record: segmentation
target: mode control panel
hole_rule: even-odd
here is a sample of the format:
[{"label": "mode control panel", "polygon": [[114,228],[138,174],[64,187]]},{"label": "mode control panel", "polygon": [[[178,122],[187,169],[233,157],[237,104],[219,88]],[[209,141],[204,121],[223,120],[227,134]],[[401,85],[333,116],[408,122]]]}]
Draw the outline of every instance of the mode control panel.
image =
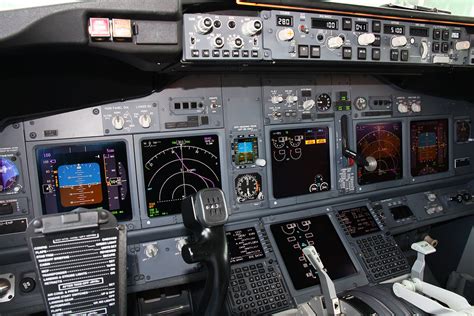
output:
[{"label": "mode control panel", "polygon": [[188,14],[184,16],[184,45],[183,60],[258,60],[262,59],[262,34],[263,23],[259,17],[232,16],[216,15],[194,14]]},{"label": "mode control panel", "polygon": [[470,65],[470,36],[464,27],[434,25],[363,18],[281,11],[262,11],[261,15],[264,23],[264,41],[265,55],[274,60],[307,60],[393,62],[405,63]]}]

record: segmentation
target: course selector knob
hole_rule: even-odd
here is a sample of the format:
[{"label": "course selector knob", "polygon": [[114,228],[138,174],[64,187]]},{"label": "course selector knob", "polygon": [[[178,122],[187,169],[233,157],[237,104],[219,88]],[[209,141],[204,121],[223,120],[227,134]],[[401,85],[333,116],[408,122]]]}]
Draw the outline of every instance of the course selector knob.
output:
[{"label": "course selector knob", "polygon": [[340,36],[335,36],[337,37],[333,37],[329,38],[327,44],[330,49],[335,49],[339,48],[343,45],[344,41],[343,40]]},{"label": "course selector knob", "polygon": [[279,31],[277,36],[280,41],[290,41],[294,38],[295,34],[294,30],[291,28],[285,28]]},{"label": "course selector knob", "polygon": [[253,21],[245,22],[242,26],[242,33],[247,36],[251,36],[255,35],[262,30],[262,22],[258,20],[251,20]]},{"label": "course selector knob", "polygon": [[407,43],[407,38],[404,36],[394,36],[391,40],[391,45],[394,47],[402,47],[406,45]]},{"label": "course selector knob", "polygon": [[212,30],[213,23],[212,19],[208,17],[203,17],[205,18],[202,18],[198,21],[197,28],[198,33],[202,34],[206,34]]},{"label": "course selector knob", "polygon": [[144,128],[149,128],[151,125],[152,119],[150,115],[148,114],[142,114],[139,118],[139,124]]},{"label": "course selector knob", "polygon": [[362,46],[367,46],[375,42],[376,38],[374,34],[372,33],[364,33],[358,36],[358,44]]},{"label": "course selector knob", "polygon": [[125,125],[125,121],[123,117],[119,115],[112,117],[112,123],[113,127],[117,130],[119,130],[123,129],[124,125]]}]

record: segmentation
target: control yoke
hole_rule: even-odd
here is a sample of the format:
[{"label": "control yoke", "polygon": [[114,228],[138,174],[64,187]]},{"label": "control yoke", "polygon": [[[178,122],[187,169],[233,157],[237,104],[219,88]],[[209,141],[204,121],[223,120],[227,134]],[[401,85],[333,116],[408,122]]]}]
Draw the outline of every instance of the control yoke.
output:
[{"label": "control yoke", "polygon": [[341,120],[341,130],[342,152],[343,156],[347,158],[352,159],[360,166],[364,166],[367,171],[371,172],[377,170],[377,161],[374,157],[370,156],[366,157],[350,149],[348,143],[348,119],[347,115],[342,115]]},{"label": "control yoke", "polygon": [[203,293],[198,306],[197,315],[219,315],[224,303],[229,284],[230,274],[230,269],[226,236],[224,226],[228,219],[228,210],[223,191],[216,188],[202,189],[194,195],[190,196],[183,200],[182,211],[184,225],[194,233],[194,242],[186,244],[182,248],[182,256],[185,262],[190,263],[202,262],[206,265],[208,275]]}]

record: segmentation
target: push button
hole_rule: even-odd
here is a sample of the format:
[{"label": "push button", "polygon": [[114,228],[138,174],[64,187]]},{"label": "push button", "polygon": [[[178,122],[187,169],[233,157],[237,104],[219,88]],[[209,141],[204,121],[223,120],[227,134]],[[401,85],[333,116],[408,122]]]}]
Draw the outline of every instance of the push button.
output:
[{"label": "push button", "polygon": [[436,53],[440,51],[440,44],[439,42],[435,42],[434,44],[433,42],[432,51]]},{"label": "push button", "polygon": [[20,289],[20,291],[24,293],[28,293],[34,290],[36,285],[35,280],[29,277],[26,277],[21,280],[19,285]]},{"label": "push button", "polygon": [[449,49],[449,45],[448,42],[443,42],[441,45],[441,52],[443,53],[447,53]]},{"label": "push button", "polygon": [[379,21],[372,21],[372,32],[376,33],[380,33],[381,31],[381,22]]},{"label": "push button", "polygon": [[372,51],[372,60],[380,60],[381,56],[381,52],[379,48],[373,48]]},{"label": "push button", "polygon": [[449,39],[449,30],[443,30],[442,33],[442,40],[444,41],[448,41]]},{"label": "push button", "polygon": [[299,45],[298,48],[298,57],[303,58],[308,58],[309,56],[309,46],[305,45]]},{"label": "push button", "polygon": [[311,58],[320,58],[320,46],[311,46],[310,50],[310,54]]},{"label": "push button", "polygon": [[357,55],[359,60],[365,60],[367,56],[367,52],[366,48],[358,48],[358,53]]},{"label": "push button", "polygon": [[375,35],[375,40],[372,44],[372,46],[379,47],[380,47],[381,43],[381,36],[379,35]]},{"label": "push button", "polygon": [[390,52],[390,60],[393,61],[398,61],[399,59],[399,51],[396,49],[391,49]]},{"label": "push button", "polygon": [[401,53],[401,61],[408,61],[409,55],[409,51],[407,50],[402,50]]},{"label": "push button", "polygon": [[343,18],[342,21],[343,26],[343,30],[348,30],[348,31],[352,30],[352,19],[348,18]]},{"label": "push button", "polygon": [[350,47],[344,47],[343,50],[343,59],[351,59],[352,57],[352,48]]},{"label": "push button", "polygon": [[441,30],[439,29],[434,29],[433,32],[433,39],[435,40],[439,40],[441,36]]}]

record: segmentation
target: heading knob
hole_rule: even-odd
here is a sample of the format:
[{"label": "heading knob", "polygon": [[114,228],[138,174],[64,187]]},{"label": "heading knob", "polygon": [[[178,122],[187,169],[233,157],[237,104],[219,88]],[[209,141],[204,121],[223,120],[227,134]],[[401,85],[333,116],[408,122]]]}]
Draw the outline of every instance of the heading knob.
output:
[{"label": "heading knob", "polygon": [[277,36],[280,41],[290,41],[294,38],[295,34],[294,30],[291,28],[285,28],[279,31]]},{"label": "heading knob", "polygon": [[394,47],[402,47],[406,45],[407,43],[407,38],[404,36],[394,36],[391,40],[391,45]]},{"label": "heading knob", "polygon": [[335,49],[339,48],[343,45],[344,41],[343,40],[340,36],[335,36],[337,37],[332,37],[328,39],[327,46],[331,49]]},{"label": "heading knob", "polygon": [[251,36],[255,35],[262,30],[262,22],[259,20],[252,20],[254,21],[245,22],[242,26],[242,33],[247,36]]},{"label": "heading knob", "polygon": [[375,42],[376,38],[374,34],[372,33],[364,33],[358,36],[358,44],[362,46],[366,46],[371,44]]}]

